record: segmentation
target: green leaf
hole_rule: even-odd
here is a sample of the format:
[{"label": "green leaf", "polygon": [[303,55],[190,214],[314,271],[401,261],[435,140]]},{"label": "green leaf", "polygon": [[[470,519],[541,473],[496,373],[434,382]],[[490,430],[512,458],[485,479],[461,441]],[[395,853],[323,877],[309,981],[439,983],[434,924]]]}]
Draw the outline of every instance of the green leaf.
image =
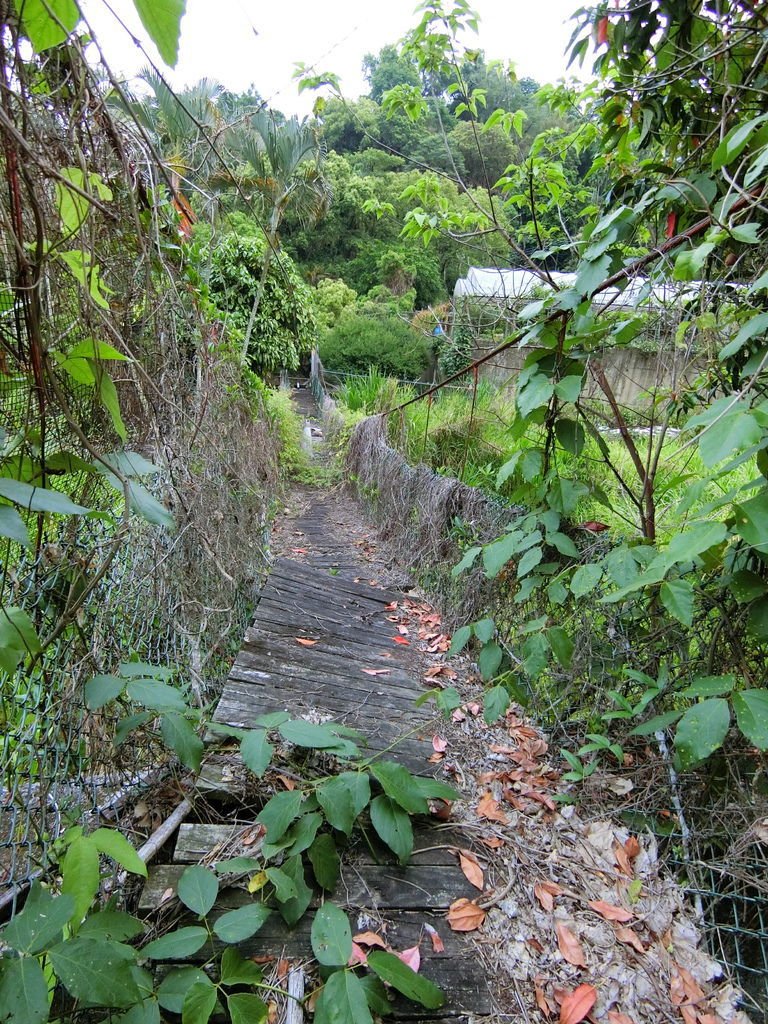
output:
[{"label": "green leaf", "polygon": [[523,386],[517,389],[515,399],[521,419],[526,419],[537,409],[547,406],[554,393],[554,383],[543,374],[537,373]]},{"label": "green leaf", "polygon": [[270,763],[275,748],[269,743],[266,731],[262,729],[255,729],[247,732],[240,744],[240,754],[243,761],[249,770],[259,778],[263,775]]},{"label": "green leaf", "polygon": [[274,843],[281,838],[291,823],[299,816],[302,800],[302,794],[300,790],[294,790],[275,794],[267,803],[257,817],[257,821],[266,828],[265,842]]},{"label": "green leaf", "polygon": [[187,994],[194,984],[206,984],[215,991],[213,983],[201,968],[193,966],[185,966],[178,968],[172,968],[162,981],[158,989],[158,1001],[160,1006],[173,1013],[180,1014]]},{"label": "green leaf", "polygon": [[72,925],[77,928],[95,899],[100,884],[100,871],[98,850],[90,837],[80,836],[71,842],[61,863],[62,881],[62,893],[71,896],[74,902],[74,908],[71,919]]},{"label": "green leaf", "polygon": [[40,642],[34,624],[28,613],[21,608],[12,606],[0,607],[0,647],[6,647],[18,653],[16,663],[28,654],[37,654],[41,651]]},{"label": "green leaf", "polygon": [[749,341],[754,337],[765,334],[768,330],[768,312],[764,312],[755,316],[741,326],[735,337],[720,350],[718,358],[724,361],[739,351]]},{"label": "green leaf", "polygon": [[390,985],[409,999],[428,1009],[437,1009],[445,1003],[445,997],[441,990],[426,978],[416,973],[395,955],[384,951],[376,950],[368,955],[368,966],[382,981]]},{"label": "green leaf", "polygon": [[495,677],[502,662],[503,656],[503,651],[499,644],[494,641],[484,645],[478,657],[478,666],[484,681],[489,681]]},{"label": "green leaf", "polygon": [[683,713],[682,711],[670,711],[658,715],[636,727],[631,730],[629,735],[636,735],[641,736],[650,735],[656,732],[665,730],[675,722],[680,719]]},{"label": "green leaf", "polygon": [[127,941],[143,934],[145,930],[143,922],[124,912],[112,910],[104,910],[91,915],[83,923],[80,930],[80,935],[111,939],[120,942]]},{"label": "green leaf", "polygon": [[734,126],[721,141],[713,153],[711,161],[712,169],[717,170],[728,164],[738,157],[747,145],[756,127],[767,119],[765,114]]},{"label": "green leaf", "polygon": [[315,1024],[373,1024],[364,988],[356,975],[347,969],[333,972],[326,982],[317,1001],[314,1019]]},{"label": "green leaf", "polygon": [[359,979],[361,985],[364,990],[366,999],[369,1007],[377,1017],[385,1017],[390,1015],[392,1009],[385,986],[377,976],[372,974],[369,974]]},{"label": "green leaf", "polygon": [[137,679],[127,683],[126,692],[128,699],[148,709],[159,711],[184,711],[188,710],[183,697],[179,691],[173,687],[161,682]]},{"label": "green leaf", "polygon": [[139,454],[129,450],[118,450],[101,457],[102,461],[126,477],[132,477],[158,474],[160,468]]},{"label": "green leaf", "polygon": [[286,923],[291,927],[296,924],[306,911],[311,901],[312,891],[306,884],[304,870],[300,854],[287,859],[283,864],[282,869],[292,880],[296,888],[297,896],[279,905],[279,911]]},{"label": "green leaf", "polygon": [[120,1024],[162,1024],[159,1006],[155,998],[145,998],[142,1002],[135,1005],[120,1017]]},{"label": "green leaf", "polygon": [[578,400],[581,390],[583,377],[579,375],[571,375],[565,377],[555,384],[555,394],[563,401],[567,403],[574,403]]},{"label": "green leaf", "polygon": [[483,549],[479,546],[475,546],[468,549],[464,554],[461,560],[451,569],[451,574],[454,578],[459,575],[464,571],[472,567],[478,555]]},{"label": "green leaf", "polygon": [[122,692],[126,684],[126,679],[110,675],[96,675],[85,684],[84,691],[85,702],[88,709],[94,711],[99,709],[118,697]]},{"label": "green leaf", "polygon": [[660,588],[660,598],[663,605],[672,616],[685,625],[691,626],[693,621],[694,603],[695,596],[693,586],[687,581],[680,579],[665,581]]},{"label": "green leaf", "polygon": [[346,914],[337,906],[330,902],[326,902],[316,911],[311,928],[311,943],[313,951],[319,963],[325,966],[345,967],[352,953],[352,937],[350,925]]},{"label": "green leaf", "polygon": [[543,550],[539,547],[534,547],[527,550],[518,563],[517,572],[518,579],[522,579],[525,576],[542,561],[543,555]]},{"label": "green leaf", "polygon": [[197,926],[179,928],[149,943],[141,949],[141,955],[155,960],[183,959],[196,953],[201,949],[208,939],[208,934],[205,928]]},{"label": "green leaf", "polygon": [[38,954],[60,939],[63,929],[70,921],[74,914],[75,904],[73,897],[66,895],[52,897],[48,891],[42,888],[38,882],[34,882],[31,888],[23,909],[15,915],[0,934],[2,941],[16,951],[33,955]]},{"label": "green leaf", "polygon": [[36,487],[26,483],[6,477],[0,477],[0,496],[32,512],[46,512],[69,515],[86,515],[90,510],[73,502],[68,496],[56,490]]},{"label": "green leaf", "polygon": [[185,869],[179,880],[177,892],[178,897],[183,904],[199,916],[204,917],[214,906],[219,891],[219,882],[214,872],[201,865],[191,865]]},{"label": "green leaf", "polygon": [[413,849],[413,833],[409,816],[398,804],[385,795],[379,795],[371,802],[370,809],[371,821],[375,830],[382,840],[396,855],[401,863],[406,863]]},{"label": "green leaf", "polygon": [[263,843],[262,848],[262,854],[267,860],[281,851],[289,851],[291,855],[301,853],[312,844],[323,821],[323,815],[319,812],[304,813],[293,826],[287,830],[283,837],[274,844]]},{"label": "green leaf", "polygon": [[601,565],[593,563],[591,563],[578,567],[571,578],[570,587],[571,591],[577,598],[582,597],[594,590],[601,578],[603,570]]},{"label": "green leaf", "polygon": [[251,959],[244,959],[238,950],[231,945],[223,951],[220,967],[220,973],[221,983],[225,985],[234,985],[238,984],[251,985],[258,985],[262,980],[263,972]]},{"label": "green leaf", "polygon": [[252,993],[234,993],[227,996],[227,1005],[232,1024],[263,1024],[269,1019],[269,1007],[256,995]]},{"label": "green leaf", "polygon": [[155,45],[163,61],[171,67],[175,67],[178,59],[178,50],[181,27],[181,20],[186,8],[186,0],[134,0],[134,5],[145,29]]},{"label": "green leaf", "polygon": [[692,560],[711,548],[723,542],[727,536],[727,529],[723,523],[711,522],[696,524],[684,532],[674,537],[663,554],[664,559],[668,565]]},{"label": "green leaf", "polygon": [[217,1000],[217,990],[204,982],[195,982],[186,993],[182,1007],[182,1024],[207,1024],[214,1010]]},{"label": "green leaf", "polygon": [[486,723],[490,724],[496,721],[505,714],[510,704],[510,697],[506,688],[502,685],[498,685],[485,692],[483,700],[483,716]]},{"label": "green leaf", "polygon": [[565,534],[556,531],[547,535],[546,542],[567,557],[578,558],[580,553],[574,542]]},{"label": "green leaf", "polygon": [[173,516],[164,505],[152,496],[148,490],[135,481],[129,481],[127,488],[129,503],[129,507],[149,523],[161,526],[170,531],[175,530],[175,521]]},{"label": "green leaf", "polygon": [[692,698],[719,696],[732,692],[736,682],[736,677],[731,674],[714,677],[702,677],[695,679],[691,685],[680,691],[681,696]]},{"label": "green leaf", "polygon": [[415,776],[413,779],[414,787],[418,793],[426,799],[441,799],[450,801],[454,801],[461,798],[461,794],[453,787],[439,780],[429,776]]},{"label": "green leaf", "polygon": [[6,506],[0,506],[0,536],[9,538],[25,547],[32,547],[31,542],[26,525],[16,509]]},{"label": "green leaf", "polygon": [[560,665],[565,669],[570,668],[574,647],[573,641],[564,628],[555,626],[547,629],[547,637],[553,652]]},{"label": "green leaf", "polygon": [[22,17],[23,30],[36,53],[41,53],[63,42],[75,28],[79,20],[79,11],[75,0],[15,0],[16,10]]},{"label": "green leaf", "polygon": [[754,746],[761,750],[768,750],[768,690],[761,688],[744,690],[733,694],[732,700],[738,726],[741,731]]},{"label": "green leaf", "polygon": [[707,467],[711,468],[732,454],[741,452],[759,443],[762,437],[762,429],[754,416],[748,412],[734,411],[715,421],[699,435],[698,444],[702,460]]},{"label": "green leaf", "polygon": [[555,425],[555,432],[558,440],[563,448],[574,456],[580,455],[586,445],[587,439],[586,433],[584,429],[577,421],[565,418],[558,418]]},{"label": "green leaf", "polygon": [[755,497],[735,507],[736,522],[738,531],[745,541],[754,548],[763,553],[768,553],[768,504],[764,490]]},{"label": "green leaf", "polygon": [[327,779],[316,788],[316,796],[328,822],[335,828],[345,834],[350,835],[357,816],[352,790],[347,780],[340,777]]},{"label": "green leaf", "polygon": [[266,869],[265,873],[274,887],[276,897],[279,902],[286,902],[297,895],[297,889],[291,877],[277,867],[271,867]]},{"label": "green leaf", "polygon": [[182,715],[175,713],[164,713],[161,719],[161,734],[166,745],[175,752],[184,766],[195,772],[199,771],[204,750],[204,745],[192,724]]},{"label": "green leaf", "polygon": [[135,961],[135,950],[120,943],[84,936],[65,941],[49,950],[50,960],[57,978],[74,998],[89,1004],[105,1007],[126,1008],[140,1000],[141,994],[131,972],[131,967]]},{"label": "green leaf", "polygon": [[269,908],[260,903],[253,903],[222,914],[213,924],[213,932],[224,942],[232,944],[244,941],[257,933],[272,913]]},{"label": "green leaf", "polygon": [[[121,415],[119,399],[115,385],[111,376],[102,368],[96,375],[96,384],[99,397],[102,403],[109,413],[116,433],[124,442],[127,438],[127,430]],[[130,497],[129,504],[133,505],[133,488],[141,489],[139,484],[129,483],[127,487]],[[149,521],[154,522],[151,518]]]},{"label": "green leaf", "polygon": [[386,795],[408,812],[428,814],[428,806],[425,799],[414,791],[413,777],[404,766],[395,762],[387,761],[378,761],[371,765],[371,773],[381,785]]},{"label": "green leaf", "polygon": [[333,837],[325,832],[317,836],[307,851],[307,855],[312,867],[315,878],[318,884],[327,891],[333,891],[340,876],[340,860]]},{"label": "green leaf", "polygon": [[174,670],[166,666],[159,666],[144,662],[134,661],[120,662],[119,670],[121,675],[128,678],[149,678],[167,681],[173,677]]},{"label": "green leaf", "polygon": [[453,634],[450,648],[448,656],[451,657],[461,652],[467,644],[471,638],[472,632],[471,626],[467,625],[461,627]]},{"label": "green leaf", "polygon": [[520,538],[519,531],[514,531],[483,548],[483,564],[486,576],[494,579],[515,554],[519,548]]},{"label": "green leaf", "polygon": [[473,624],[473,630],[476,637],[483,644],[487,644],[494,636],[496,631],[496,627],[492,618],[485,618]]},{"label": "green leaf", "polygon": [[730,724],[730,709],[727,701],[721,698],[709,698],[689,708],[678,723],[674,741],[682,767],[686,769],[702,761],[722,745]]},{"label": "green leaf", "polygon": [[302,720],[290,720],[277,727],[280,734],[289,742],[302,747],[317,749],[327,749],[336,746],[340,740],[328,725],[321,725]]},{"label": "green leaf", "polygon": [[143,877],[147,877],[147,866],[141,859],[132,844],[120,832],[113,828],[102,827],[93,832],[88,838],[100,853],[110,857],[127,871],[137,874]]},{"label": "green leaf", "polygon": [[0,958],[0,1013],[7,1024],[45,1024],[49,1018],[48,984],[39,962],[35,959],[28,957],[13,958],[6,956]]},{"label": "green leaf", "polygon": [[[86,339],[79,342],[67,351],[67,358],[85,358],[100,361],[133,361],[112,346],[102,341],[93,339]],[[104,461],[109,461],[110,457],[106,456]]]}]

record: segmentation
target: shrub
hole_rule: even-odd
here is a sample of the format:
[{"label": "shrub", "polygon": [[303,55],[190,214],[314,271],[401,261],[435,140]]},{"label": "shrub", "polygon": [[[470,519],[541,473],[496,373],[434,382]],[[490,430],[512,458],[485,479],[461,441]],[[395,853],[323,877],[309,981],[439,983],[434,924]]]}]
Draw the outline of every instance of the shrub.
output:
[{"label": "shrub", "polygon": [[408,324],[391,314],[375,319],[363,316],[356,312],[349,312],[344,314],[336,326],[325,335],[320,346],[321,359],[328,369],[357,373],[367,373],[369,369],[374,367],[384,374],[404,379],[419,379],[428,368],[430,353],[430,344]]}]

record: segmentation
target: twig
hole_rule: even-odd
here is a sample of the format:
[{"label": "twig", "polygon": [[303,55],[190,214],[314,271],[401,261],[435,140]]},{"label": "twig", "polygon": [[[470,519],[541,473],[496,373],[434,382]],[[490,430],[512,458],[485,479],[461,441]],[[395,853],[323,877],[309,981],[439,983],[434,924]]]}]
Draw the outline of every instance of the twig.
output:
[{"label": "twig", "polygon": [[191,811],[193,806],[191,801],[185,798],[158,829],[154,832],[150,839],[137,851],[139,857],[144,863],[148,863],[157,853],[171,835],[175,832]]}]

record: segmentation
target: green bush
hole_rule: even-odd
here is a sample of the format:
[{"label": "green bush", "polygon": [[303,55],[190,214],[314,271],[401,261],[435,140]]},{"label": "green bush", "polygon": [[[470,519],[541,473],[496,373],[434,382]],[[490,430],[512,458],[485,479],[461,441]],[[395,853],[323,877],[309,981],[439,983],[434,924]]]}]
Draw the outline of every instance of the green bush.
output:
[{"label": "green bush", "polygon": [[428,368],[430,353],[430,344],[409,325],[395,316],[388,315],[375,319],[363,316],[356,312],[348,312],[343,315],[337,325],[325,335],[320,346],[321,358],[327,369],[366,374],[370,368],[376,368],[383,374],[403,379],[419,379]]}]

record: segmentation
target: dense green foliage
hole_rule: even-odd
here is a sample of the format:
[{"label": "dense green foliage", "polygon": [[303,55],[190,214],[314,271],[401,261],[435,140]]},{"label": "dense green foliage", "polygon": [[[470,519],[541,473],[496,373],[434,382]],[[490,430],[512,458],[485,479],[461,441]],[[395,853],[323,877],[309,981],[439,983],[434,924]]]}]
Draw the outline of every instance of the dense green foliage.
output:
[{"label": "dense green foliage", "polygon": [[320,345],[320,354],[324,364],[329,369],[357,373],[365,373],[372,367],[384,373],[401,379],[418,380],[428,367],[430,347],[426,339],[392,312],[375,318],[355,312],[346,312],[334,327],[324,335]]}]

